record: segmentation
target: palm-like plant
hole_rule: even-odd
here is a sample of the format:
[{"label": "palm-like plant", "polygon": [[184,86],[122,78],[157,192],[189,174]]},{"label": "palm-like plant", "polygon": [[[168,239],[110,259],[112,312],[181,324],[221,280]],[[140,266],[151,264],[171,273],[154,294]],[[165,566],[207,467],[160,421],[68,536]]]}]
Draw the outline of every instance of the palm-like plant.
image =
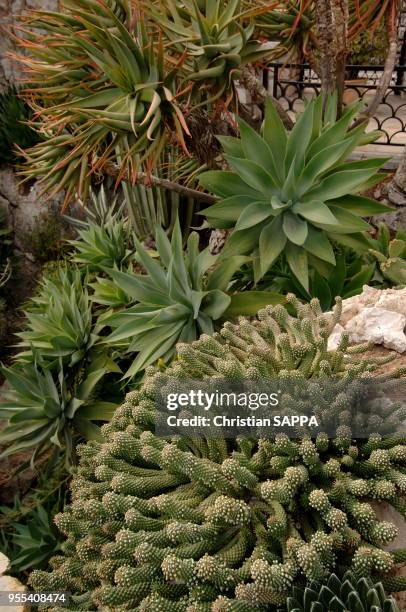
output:
[{"label": "palm-like plant", "polygon": [[336,98],[331,96],[323,117],[323,102],[321,96],[310,102],[290,133],[287,133],[271,102],[267,105],[262,134],[258,134],[240,119],[240,139],[225,137],[219,138],[226,153],[225,157],[233,171],[211,171],[201,175],[200,181],[203,186],[220,197],[221,201],[203,211],[212,227],[235,229],[222,251],[222,257],[244,253],[253,254],[256,281],[261,278],[281,253],[285,254],[291,270],[305,289],[309,288],[309,264],[327,276],[335,262],[332,242],[336,241],[357,248],[368,249],[369,241],[363,233],[371,227],[361,217],[387,211],[388,207],[373,200],[356,195],[383,178],[377,171],[385,160],[381,158],[354,162],[344,161],[355,147],[375,139],[376,134],[365,134],[363,126],[353,129],[349,129],[358,107],[348,107],[341,118],[336,122]]},{"label": "palm-like plant", "polygon": [[208,249],[199,252],[199,236],[194,232],[189,236],[186,251],[183,251],[180,227],[177,221],[170,241],[160,226],[156,230],[156,243],[158,262],[136,239],[136,258],[147,274],[140,274],[106,269],[117,287],[129,296],[135,304],[117,313],[101,315],[99,322],[112,327],[114,331],[106,338],[106,342],[132,353],[139,353],[125,376],[130,378],[149,365],[161,359],[166,361],[174,355],[175,345],[179,342],[190,342],[198,338],[201,333],[212,334],[215,329],[215,324],[222,316],[251,313],[261,304],[278,303],[283,301],[282,296],[270,292],[238,294],[231,296],[227,293],[233,274],[248,258],[236,255],[220,266],[216,266],[217,257],[210,254]]},{"label": "palm-like plant", "polygon": [[157,158],[168,136],[167,125],[177,134],[179,141],[183,144],[183,134],[189,131],[175,98],[175,82],[176,68],[167,72],[164,63],[163,46],[153,38],[141,18],[134,23],[123,5],[107,0],[85,2],[81,0],[64,0],[62,12],[36,11],[24,19],[24,37],[19,38],[20,44],[29,54],[20,56],[19,60],[25,67],[31,87],[25,89],[25,94],[36,113],[35,125],[47,139],[26,152],[28,165],[22,174],[40,179],[45,189],[51,193],[67,188],[67,201],[75,191],[85,200],[90,184],[90,176],[108,160],[115,160],[119,148],[123,175],[133,174],[135,166],[150,158]]},{"label": "palm-like plant", "polygon": [[[240,66],[262,60],[270,54],[271,49],[268,43],[261,43],[253,37],[255,27],[252,17],[259,11],[252,8],[244,9],[241,0],[184,0],[177,2],[164,0],[154,3],[145,3],[145,9],[169,40],[168,47],[183,58],[186,72],[186,81],[192,81],[206,94],[203,98],[204,103],[217,98],[230,89],[234,78],[238,77]],[[261,12],[268,9],[262,7]]]}]

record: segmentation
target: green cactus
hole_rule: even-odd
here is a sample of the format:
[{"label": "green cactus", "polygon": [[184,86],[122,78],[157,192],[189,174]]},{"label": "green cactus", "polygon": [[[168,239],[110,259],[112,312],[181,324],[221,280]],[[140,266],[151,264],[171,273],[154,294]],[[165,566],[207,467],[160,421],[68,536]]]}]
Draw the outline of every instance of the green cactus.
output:
[{"label": "green cactus", "polygon": [[[50,572],[33,571],[29,582],[38,591],[66,591],[72,593],[71,610],[135,610],[189,612],[271,610],[284,604],[297,581],[325,581],[338,567],[351,568],[357,578],[390,574],[396,560],[379,547],[397,536],[394,524],[378,521],[370,501],[385,500],[405,513],[401,500],[406,491],[405,440],[374,437],[357,442],[344,427],[333,440],[321,434],[315,439],[291,439],[282,435],[272,439],[251,439],[161,438],[155,435],[156,398],[169,376],[175,384],[185,378],[201,380],[211,376],[226,378],[232,373],[245,379],[270,378],[278,372],[289,378],[327,376],[339,381],[357,375],[368,376],[377,365],[361,358],[366,346],[348,348],[345,336],[337,350],[327,351],[327,339],[340,315],[340,301],[331,317],[322,314],[317,300],[303,306],[291,295],[289,304],[298,311],[293,317],[281,306],[269,307],[259,312],[255,320],[240,319],[237,324],[226,323],[219,333],[177,347],[178,357],[163,373],[148,367],[141,389],[130,392],[110,423],[103,426],[104,441],[80,446],[80,464],[72,485],[72,504],[54,520],[66,537],[63,555],[52,558]],[[404,581],[396,579],[395,589],[405,588]]]},{"label": "green cactus", "polygon": [[288,612],[375,612],[400,612],[394,598],[386,596],[382,583],[374,584],[371,580],[364,578],[358,579],[348,570],[340,580],[335,574],[331,574],[324,585],[315,582],[311,583],[305,588],[293,587],[292,596],[287,599],[287,608]]}]

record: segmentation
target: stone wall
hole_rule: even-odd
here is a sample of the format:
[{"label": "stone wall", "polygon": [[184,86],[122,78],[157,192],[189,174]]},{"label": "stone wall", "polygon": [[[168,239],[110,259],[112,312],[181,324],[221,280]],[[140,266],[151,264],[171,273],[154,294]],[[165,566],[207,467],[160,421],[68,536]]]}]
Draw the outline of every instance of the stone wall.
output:
[{"label": "stone wall", "polygon": [[0,39],[0,91],[9,82],[15,81],[18,77],[18,69],[10,58],[7,57],[7,53],[13,50],[13,46],[3,29],[7,29],[11,28],[15,25],[18,15],[27,10],[32,9],[55,10],[58,6],[58,0],[0,0],[0,21],[2,28]]},{"label": "stone wall", "polygon": [[[61,193],[49,203],[40,194],[40,190],[35,184],[28,187],[19,186],[20,182],[12,167],[0,167],[0,207],[6,211],[9,221],[10,228],[14,231],[15,245],[22,252],[21,238],[35,227],[36,218],[50,206],[58,206],[62,198]],[[59,0],[0,0],[0,93],[9,84],[18,82],[21,73],[17,64],[7,55],[15,49],[13,42],[7,34],[7,30],[12,30],[13,26],[17,24],[19,15],[32,9],[53,10],[58,10]]]}]

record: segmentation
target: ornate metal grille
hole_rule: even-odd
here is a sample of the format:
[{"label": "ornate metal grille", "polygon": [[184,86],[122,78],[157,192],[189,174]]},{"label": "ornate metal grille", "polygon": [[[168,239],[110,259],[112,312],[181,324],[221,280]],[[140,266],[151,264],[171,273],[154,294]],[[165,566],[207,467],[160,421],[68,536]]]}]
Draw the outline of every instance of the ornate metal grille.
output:
[{"label": "ornate metal grille", "polygon": [[[297,112],[303,109],[303,100],[319,94],[321,84],[318,77],[308,64],[288,64],[274,63],[269,65],[266,77],[274,97],[278,99],[288,111]],[[378,129],[383,133],[376,144],[401,146],[406,144],[406,88],[404,74],[406,70],[406,65],[397,65],[393,74],[391,84],[376,114],[370,121],[368,129]],[[378,86],[383,66],[369,65],[348,65],[346,85],[344,96],[346,103],[356,99],[362,99],[366,101],[373,95]]]}]

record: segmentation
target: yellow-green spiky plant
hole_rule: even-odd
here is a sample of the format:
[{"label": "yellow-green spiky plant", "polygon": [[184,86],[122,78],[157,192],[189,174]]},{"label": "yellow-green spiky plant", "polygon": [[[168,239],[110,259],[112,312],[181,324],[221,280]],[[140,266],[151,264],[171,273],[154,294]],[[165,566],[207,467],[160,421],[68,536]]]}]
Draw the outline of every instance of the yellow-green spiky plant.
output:
[{"label": "yellow-green spiky plant", "polygon": [[[39,591],[68,591],[73,594],[71,610],[135,610],[189,612],[270,610],[286,601],[295,580],[321,580],[339,566],[350,566],[356,576],[389,575],[395,558],[379,547],[395,538],[396,526],[378,520],[370,502],[384,499],[405,515],[406,477],[403,466],[406,460],[405,440],[381,439],[378,435],[357,443],[343,428],[333,440],[325,436],[293,440],[281,435],[275,439],[165,439],[155,436],[156,399],[165,381],[201,380],[215,376],[233,380],[282,377],[295,379],[325,376],[337,381],[368,375],[377,366],[360,355],[365,347],[348,348],[345,337],[337,350],[327,351],[327,339],[340,314],[339,303],[332,318],[322,315],[317,301],[302,307],[292,295],[289,299],[299,311],[291,317],[281,305],[260,311],[256,320],[240,319],[237,324],[228,323],[214,336],[204,335],[194,343],[177,345],[179,358],[163,373],[150,368],[140,389],[130,393],[110,424],[104,425],[104,441],[80,447],[81,462],[72,487],[73,502],[55,521],[67,537],[63,554],[52,559],[50,572],[34,571],[29,582]],[[404,588],[405,579],[387,581],[392,590]],[[330,408],[337,413],[346,409],[341,396]]]}]

